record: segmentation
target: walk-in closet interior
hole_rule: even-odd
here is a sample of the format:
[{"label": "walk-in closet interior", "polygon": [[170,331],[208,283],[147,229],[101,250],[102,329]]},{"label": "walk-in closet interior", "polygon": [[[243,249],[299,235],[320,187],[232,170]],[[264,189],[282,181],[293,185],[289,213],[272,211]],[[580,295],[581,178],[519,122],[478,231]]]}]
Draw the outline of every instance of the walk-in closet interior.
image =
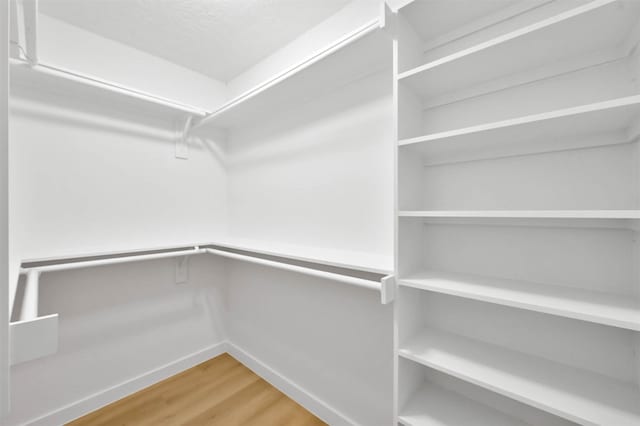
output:
[{"label": "walk-in closet interior", "polygon": [[640,425],[640,51],[640,0],[9,0],[1,2],[0,203],[0,425],[233,425],[494,426]]}]

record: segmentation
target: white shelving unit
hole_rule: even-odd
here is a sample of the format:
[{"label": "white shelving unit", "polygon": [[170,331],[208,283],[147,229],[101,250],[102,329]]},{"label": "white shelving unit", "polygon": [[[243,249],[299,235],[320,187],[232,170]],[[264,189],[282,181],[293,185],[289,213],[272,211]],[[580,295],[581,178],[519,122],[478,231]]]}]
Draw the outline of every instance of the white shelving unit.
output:
[{"label": "white shelving unit", "polygon": [[[547,424],[640,425],[640,356],[640,278],[637,273],[640,209],[640,150],[638,143],[640,116],[638,43],[640,39],[640,3],[626,0],[481,2],[464,9],[449,1],[429,0],[410,2],[398,10],[394,46],[395,103],[397,126],[397,249],[398,297],[396,305],[396,419],[403,425]],[[452,388],[414,377],[435,373],[460,383]]]},{"label": "white shelving unit", "polygon": [[[514,30],[437,59],[400,73],[397,78],[425,97],[433,97],[449,91],[456,90],[476,85],[571,57],[598,52],[607,49],[624,49],[626,40],[636,23],[634,18],[637,14],[639,5],[633,2],[629,2],[621,7],[621,3],[615,0],[590,1],[591,2]],[[482,67],[478,64],[493,64]]]},{"label": "white shelving unit", "polygon": [[481,342],[472,339],[427,328],[400,347],[400,356],[459,378],[581,424],[616,425],[635,425],[640,418],[639,390],[633,385],[608,379],[599,375]]},{"label": "white shelving unit", "polygon": [[403,414],[399,419],[399,423],[406,426],[437,426],[450,424],[461,425],[496,426],[526,426],[526,423],[485,406],[477,402],[436,385],[424,384],[416,392],[406,406]]}]

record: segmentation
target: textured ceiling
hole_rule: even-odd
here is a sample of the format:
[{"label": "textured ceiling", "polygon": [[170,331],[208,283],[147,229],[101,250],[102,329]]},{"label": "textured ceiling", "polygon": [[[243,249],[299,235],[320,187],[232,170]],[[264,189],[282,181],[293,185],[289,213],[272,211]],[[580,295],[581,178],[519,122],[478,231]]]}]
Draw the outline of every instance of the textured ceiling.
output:
[{"label": "textured ceiling", "polygon": [[312,27],[318,24],[347,4],[350,0],[40,0],[40,11],[45,14],[165,59],[222,81],[228,81]]}]

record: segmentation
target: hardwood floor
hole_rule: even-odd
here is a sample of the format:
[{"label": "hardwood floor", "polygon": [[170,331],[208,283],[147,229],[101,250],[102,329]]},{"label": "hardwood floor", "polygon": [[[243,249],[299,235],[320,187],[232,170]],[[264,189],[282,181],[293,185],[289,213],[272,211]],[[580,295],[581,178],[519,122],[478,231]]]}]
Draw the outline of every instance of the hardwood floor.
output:
[{"label": "hardwood floor", "polygon": [[326,425],[324,423],[229,355],[223,354],[183,372],[67,424],[72,426],[101,425],[134,426],[193,426],[198,425],[297,426]]}]

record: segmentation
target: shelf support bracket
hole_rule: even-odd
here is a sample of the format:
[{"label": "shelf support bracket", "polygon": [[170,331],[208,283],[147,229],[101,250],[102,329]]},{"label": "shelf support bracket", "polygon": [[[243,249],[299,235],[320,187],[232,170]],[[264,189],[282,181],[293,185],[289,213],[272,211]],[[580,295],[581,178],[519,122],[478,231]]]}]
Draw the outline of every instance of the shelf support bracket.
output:
[{"label": "shelf support bracket", "polygon": [[181,159],[189,159],[189,147],[188,145],[189,133],[191,129],[193,120],[193,116],[189,115],[183,120],[178,120],[176,124],[176,138],[175,153],[175,157]]},{"label": "shelf support bracket", "polygon": [[189,260],[190,256],[185,255],[176,259],[175,264],[175,280],[176,284],[184,284],[188,282],[189,272]]},{"label": "shelf support bracket", "polygon": [[381,304],[389,304],[395,300],[396,290],[396,281],[394,275],[389,275],[381,278]]},{"label": "shelf support bracket", "polygon": [[17,42],[21,49],[21,55],[32,67],[38,64],[37,40],[38,26],[38,0],[16,0],[16,4],[17,30]]},{"label": "shelf support bracket", "polygon": [[33,269],[35,270],[29,270],[26,276],[22,304],[20,312],[20,320],[22,321],[31,320],[38,317],[39,295],[39,281],[40,271]]}]

